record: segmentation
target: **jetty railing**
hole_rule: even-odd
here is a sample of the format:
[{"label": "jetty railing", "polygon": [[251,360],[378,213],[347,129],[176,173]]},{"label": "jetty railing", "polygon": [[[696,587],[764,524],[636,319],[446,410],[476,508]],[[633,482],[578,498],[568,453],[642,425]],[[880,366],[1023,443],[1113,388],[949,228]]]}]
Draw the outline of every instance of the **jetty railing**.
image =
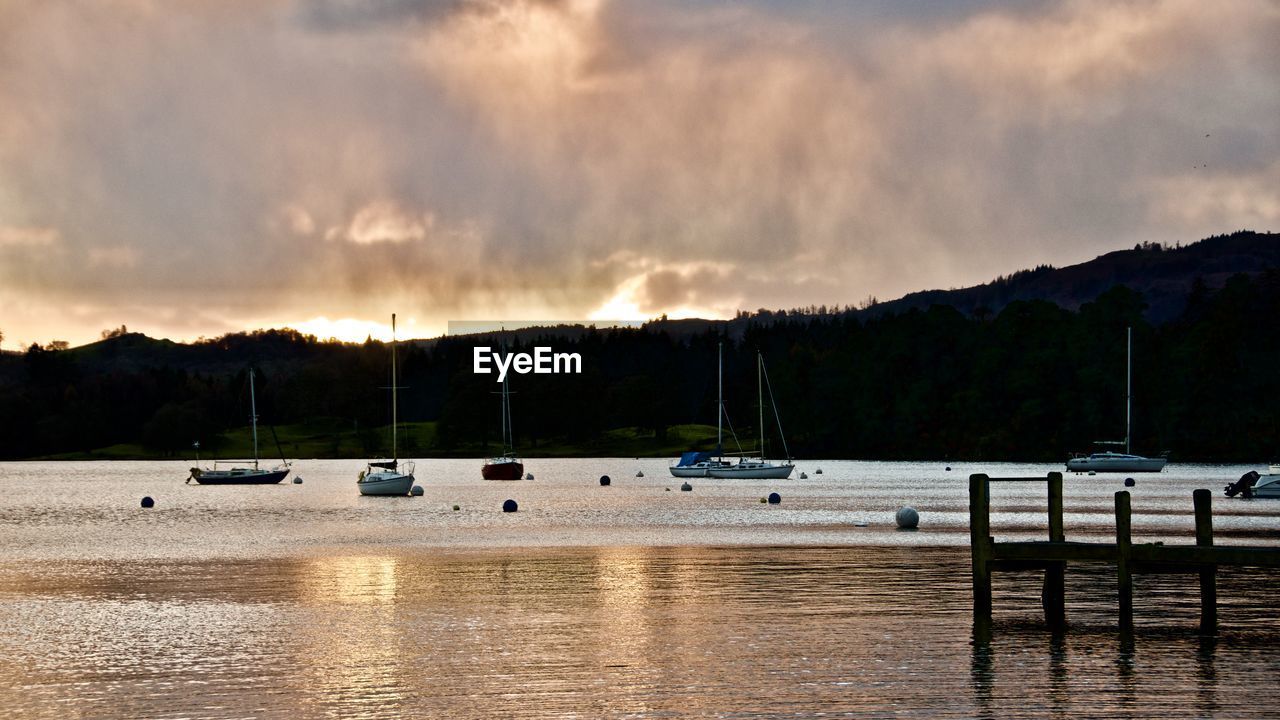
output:
[{"label": "jetty railing", "polygon": [[[1132,631],[1133,613],[1133,575],[1139,572],[1196,574],[1199,579],[1201,606],[1200,630],[1203,634],[1216,634],[1217,618],[1216,574],[1218,566],[1280,567],[1280,548],[1244,546],[1214,546],[1212,524],[1212,495],[1208,489],[1196,489],[1193,494],[1196,534],[1195,545],[1132,544],[1130,492],[1115,492],[1116,543],[1067,542],[1063,522],[1062,472],[1052,472],[1044,477],[992,478],[984,474],[970,475],[970,519],[975,635],[989,637],[992,612],[992,571],[1044,569],[1042,603],[1046,625],[1057,631],[1066,628],[1065,571],[1069,562],[1104,562],[1116,565],[1120,630]],[[990,484],[998,482],[1043,482],[1047,484],[1048,540],[995,542],[990,525]]]}]

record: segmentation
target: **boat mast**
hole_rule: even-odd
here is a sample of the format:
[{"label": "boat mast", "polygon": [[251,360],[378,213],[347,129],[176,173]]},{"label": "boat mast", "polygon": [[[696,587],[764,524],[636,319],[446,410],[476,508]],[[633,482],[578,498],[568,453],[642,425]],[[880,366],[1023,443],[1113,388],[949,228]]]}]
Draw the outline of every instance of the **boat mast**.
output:
[{"label": "boat mast", "polygon": [[509,398],[508,377],[503,377],[503,429],[504,447],[503,452],[505,457],[510,457],[514,454],[512,418],[509,403]]},{"label": "boat mast", "polygon": [[254,469],[257,470],[259,465],[258,456],[258,445],[257,422],[258,417],[256,413],[256,402],[254,390],[254,371],[252,367],[249,370],[249,376],[251,396],[251,417],[252,431],[254,450]]},{"label": "boat mast", "polygon": [[760,458],[763,462],[765,456],[764,445],[764,439],[765,435],[763,419],[763,377],[762,372],[763,362],[762,355],[758,350],[757,357],[758,385],[758,401],[760,442],[759,446]]},{"label": "boat mast", "polygon": [[1131,434],[1131,408],[1132,386],[1132,329],[1131,326],[1127,328],[1127,362],[1126,403],[1126,423],[1125,450],[1126,454],[1131,454],[1130,444]]},{"label": "boat mast", "polygon": [[397,407],[396,349],[395,328],[396,315],[392,313],[392,331],[391,348],[392,352],[391,381],[393,425],[392,431],[393,439],[393,461],[398,460],[397,451],[397,426],[398,422]]},{"label": "boat mast", "polygon": [[722,435],[722,428],[724,412],[723,401],[723,343],[718,343],[718,401],[717,424],[717,454],[722,457],[723,456]]}]

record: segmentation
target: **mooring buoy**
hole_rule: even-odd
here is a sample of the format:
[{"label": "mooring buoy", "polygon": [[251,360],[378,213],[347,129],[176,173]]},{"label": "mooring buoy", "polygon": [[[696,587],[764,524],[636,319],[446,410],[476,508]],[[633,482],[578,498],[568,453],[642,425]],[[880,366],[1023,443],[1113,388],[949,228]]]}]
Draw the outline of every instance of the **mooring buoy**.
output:
[{"label": "mooring buoy", "polygon": [[641,478],[645,476],[643,472],[644,471],[637,471],[635,477]]},{"label": "mooring buoy", "polygon": [[898,510],[895,517],[897,525],[901,529],[917,529],[919,522],[919,513],[913,508],[909,506],[904,506]]},{"label": "mooring buoy", "polygon": [[410,495],[416,497],[424,495],[424,488],[420,485],[415,485],[411,487]]},{"label": "mooring buoy", "polygon": [[149,496],[144,496],[141,500],[141,507],[145,509],[151,508],[155,505],[153,498]]},{"label": "mooring buoy", "polygon": [[527,473],[525,477],[525,480],[534,480],[535,476],[531,473]]},{"label": "mooring buoy", "polygon": [[1124,479],[1124,487],[1135,487],[1136,483],[1135,479],[1131,477]]},{"label": "mooring buoy", "polygon": [[681,485],[680,491],[692,491],[693,488],[692,485],[686,482]]},{"label": "mooring buoy", "polygon": [[611,478],[607,475],[602,475],[599,480],[599,484],[602,486],[609,486],[611,483]]},{"label": "mooring buoy", "polygon": [[771,492],[768,497],[768,504],[779,504],[781,501],[781,497],[779,493],[775,492]]},{"label": "mooring buoy", "polygon": [[304,482],[303,481],[302,477],[298,476],[293,478],[292,482],[294,483],[292,484],[301,484]]},{"label": "mooring buoy", "polygon": [[454,511],[458,511],[460,510],[460,506],[456,504],[452,506],[452,510]]},{"label": "mooring buoy", "polygon": [[507,499],[503,504],[502,508],[503,512],[510,513],[518,512],[518,505],[516,501],[512,499]]},{"label": "mooring buoy", "polygon": [[801,471],[800,478],[801,479],[808,479],[808,475],[806,473],[802,472]]},{"label": "mooring buoy", "polygon": [[823,474],[823,470],[820,468],[818,468],[815,470],[815,474]]}]

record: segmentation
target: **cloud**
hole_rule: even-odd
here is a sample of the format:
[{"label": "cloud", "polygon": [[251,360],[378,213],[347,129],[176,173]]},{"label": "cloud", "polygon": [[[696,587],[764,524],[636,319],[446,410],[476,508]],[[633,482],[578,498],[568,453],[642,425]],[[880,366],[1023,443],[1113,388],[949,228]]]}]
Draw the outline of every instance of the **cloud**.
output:
[{"label": "cloud", "polygon": [[0,248],[9,247],[47,247],[56,244],[59,239],[59,234],[56,228],[41,227],[0,226]]},{"label": "cloud", "polygon": [[417,216],[404,212],[393,201],[381,200],[366,205],[356,212],[347,228],[332,227],[326,235],[330,239],[340,238],[359,245],[366,245],[378,243],[397,243],[423,240],[434,223],[434,218],[430,213]]},{"label": "cloud", "polygon": [[[137,0],[54,2],[0,4],[0,314],[7,336],[94,338],[102,327],[120,325],[184,337],[319,316],[378,323],[393,309],[418,315],[423,332],[466,317],[579,317],[619,302],[643,315],[682,307],[727,315],[737,308],[832,304],[975,282],[1038,262],[1071,262],[1140,240],[1185,241],[1244,226],[1275,230],[1275,166],[1280,153],[1280,55],[1274,51],[1280,8],[1263,0],[1207,4],[1178,0],[932,4],[722,3],[493,0],[154,3]],[[62,322],[31,310],[40,305],[79,308]],[[48,253],[64,253],[57,273],[49,270]]]}]

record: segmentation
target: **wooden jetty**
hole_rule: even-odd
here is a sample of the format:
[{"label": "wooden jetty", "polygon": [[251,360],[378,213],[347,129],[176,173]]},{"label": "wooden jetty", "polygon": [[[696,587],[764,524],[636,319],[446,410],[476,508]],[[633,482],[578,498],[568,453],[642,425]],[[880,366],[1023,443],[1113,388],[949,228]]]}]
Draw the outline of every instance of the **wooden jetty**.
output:
[{"label": "wooden jetty", "polygon": [[[1130,494],[1127,490],[1115,492],[1116,543],[1067,542],[1063,522],[1062,472],[1051,472],[1045,477],[993,478],[983,474],[970,475],[970,518],[975,636],[989,638],[992,608],[992,571],[1044,569],[1042,602],[1046,624],[1057,631],[1066,628],[1064,580],[1068,562],[1104,562],[1116,565],[1120,631],[1131,632],[1133,619],[1133,575],[1140,572],[1197,574],[1201,599],[1201,633],[1215,634],[1217,623],[1216,571],[1219,566],[1280,567],[1280,548],[1213,545],[1211,494],[1207,489],[1196,489],[1193,494],[1196,532],[1195,545],[1132,544]],[[1048,541],[995,542],[990,530],[990,484],[999,482],[1042,482],[1047,484],[1048,522]]]}]

